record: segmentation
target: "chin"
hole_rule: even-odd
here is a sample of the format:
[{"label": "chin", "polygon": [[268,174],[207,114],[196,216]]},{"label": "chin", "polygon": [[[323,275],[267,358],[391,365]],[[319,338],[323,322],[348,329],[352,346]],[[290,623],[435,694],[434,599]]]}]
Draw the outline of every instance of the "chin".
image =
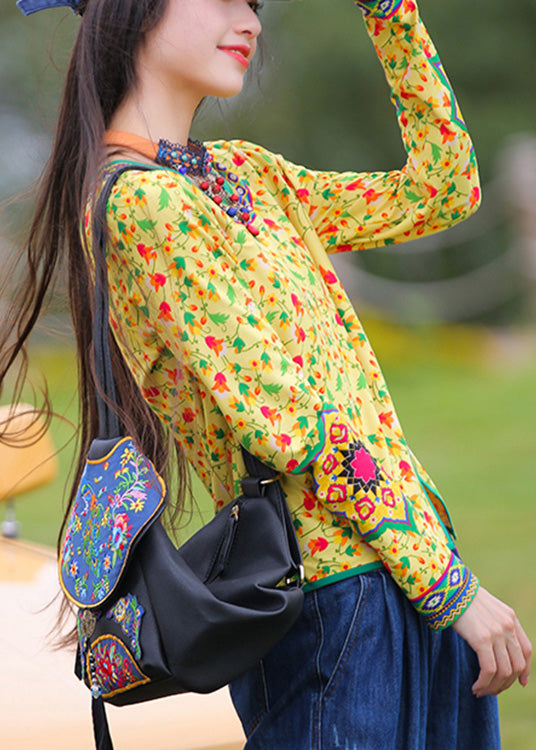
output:
[{"label": "chin", "polygon": [[214,81],[209,91],[205,95],[218,98],[230,98],[240,93],[244,86],[244,77],[240,75],[240,79],[235,81],[228,80],[216,86]]}]

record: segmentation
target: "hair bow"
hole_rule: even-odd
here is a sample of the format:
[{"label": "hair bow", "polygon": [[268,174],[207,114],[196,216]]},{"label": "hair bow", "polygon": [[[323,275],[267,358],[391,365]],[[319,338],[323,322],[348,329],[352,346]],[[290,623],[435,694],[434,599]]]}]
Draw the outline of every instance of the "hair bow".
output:
[{"label": "hair bow", "polygon": [[70,7],[75,14],[79,14],[80,0],[17,0],[17,6],[25,16],[46,9],[58,7]]}]

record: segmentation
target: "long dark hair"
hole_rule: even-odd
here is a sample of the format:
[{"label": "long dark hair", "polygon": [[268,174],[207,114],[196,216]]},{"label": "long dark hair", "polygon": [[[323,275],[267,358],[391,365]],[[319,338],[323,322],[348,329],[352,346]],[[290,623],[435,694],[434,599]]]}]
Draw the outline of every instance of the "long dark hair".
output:
[{"label": "long dark hair", "polygon": [[[15,361],[19,367],[14,396],[19,401],[27,369],[26,343],[64,263],[68,271],[70,308],[77,342],[80,405],[79,458],[75,469],[66,518],[83,469],[85,456],[91,442],[99,433],[95,393],[91,318],[93,282],[80,231],[84,210],[103,163],[103,135],[118,107],[135,84],[135,59],[146,33],[155,27],[165,12],[168,0],[88,0],[83,12],[65,83],[52,153],[41,178],[34,215],[25,246],[26,277],[22,282],[0,330],[0,385]],[[168,470],[170,456],[176,453],[174,496],[180,506],[188,487],[188,474],[185,456],[144,400],[118,348],[111,339],[113,369],[119,395],[119,416],[127,431],[161,472]],[[57,540],[59,546],[65,522],[65,517]],[[47,401],[44,411],[50,413]]]},{"label": "long dark hair", "polygon": [[[35,211],[24,247],[23,261],[25,276],[0,328],[0,394],[8,371],[18,365],[12,403],[20,402],[28,367],[26,346],[30,335],[65,266],[67,271],[70,306],[78,353],[79,406],[78,459],[72,475],[72,487],[58,537],[58,551],[65,524],[84,466],[90,443],[98,434],[95,369],[92,354],[92,316],[93,278],[80,230],[88,199],[92,194],[105,158],[103,136],[119,106],[136,84],[136,58],[146,34],[155,28],[164,15],[169,0],[80,0],[79,11],[82,17],[65,81],[52,151],[38,185]],[[113,370],[118,396],[117,411],[126,431],[169,482],[173,470],[173,511],[168,518],[171,525],[183,508],[189,485],[189,475],[185,454],[143,398],[114,339],[110,337]],[[44,414],[44,430],[52,417],[51,403],[45,390],[43,408],[35,408],[36,421]],[[259,37],[254,75],[262,70],[264,53],[263,40]],[[0,425],[0,442],[13,440],[7,421]],[[193,114],[195,118],[204,103],[203,99]]]}]

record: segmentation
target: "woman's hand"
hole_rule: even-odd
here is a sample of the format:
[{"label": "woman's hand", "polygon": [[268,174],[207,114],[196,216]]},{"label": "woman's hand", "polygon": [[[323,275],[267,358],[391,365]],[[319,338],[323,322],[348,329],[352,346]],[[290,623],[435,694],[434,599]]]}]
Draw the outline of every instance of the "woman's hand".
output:
[{"label": "woman's hand", "polygon": [[474,695],[481,697],[487,694],[495,695],[510,687],[517,678],[522,686],[526,686],[530,673],[532,646],[515,613],[511,608],[493,596],[486,590],[480,587],[471,604],[463,614],[451,626],[476,652],[480,667],[480,675],[472,687]]}]

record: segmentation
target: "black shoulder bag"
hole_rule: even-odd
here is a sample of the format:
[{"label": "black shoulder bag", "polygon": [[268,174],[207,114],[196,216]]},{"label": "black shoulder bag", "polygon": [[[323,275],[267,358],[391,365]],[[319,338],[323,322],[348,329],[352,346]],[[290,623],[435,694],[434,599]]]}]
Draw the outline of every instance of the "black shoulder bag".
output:
[{"label": "black shoulder bag", "polygon": [[[177,551],[158,519],[166,505],[166,488],[162,478],[130,437],[123,435],[117,415],[98,394],[99,437],[92,442],[64,536],[59,561],[60,582],[65,594],[77,607],[78,646],[75,671],[91,690],[96,749],[113,750],[103,702],[126,705],[188,691],[207,693],[222,687],[252,667],[282,638],[298,617],[303,603],[303,566],[294,527],[275,472],[241,446],[248,475],[242,481],[242,494],[221,510]],[[108,288],[105,255],[105,208],[115,178],[129,166],[122,166],[108,177],[98,202],[94,225],[96,278],[94,324],[94,348],[98,381],[107,397],[116,403],[109,347]]]}]

